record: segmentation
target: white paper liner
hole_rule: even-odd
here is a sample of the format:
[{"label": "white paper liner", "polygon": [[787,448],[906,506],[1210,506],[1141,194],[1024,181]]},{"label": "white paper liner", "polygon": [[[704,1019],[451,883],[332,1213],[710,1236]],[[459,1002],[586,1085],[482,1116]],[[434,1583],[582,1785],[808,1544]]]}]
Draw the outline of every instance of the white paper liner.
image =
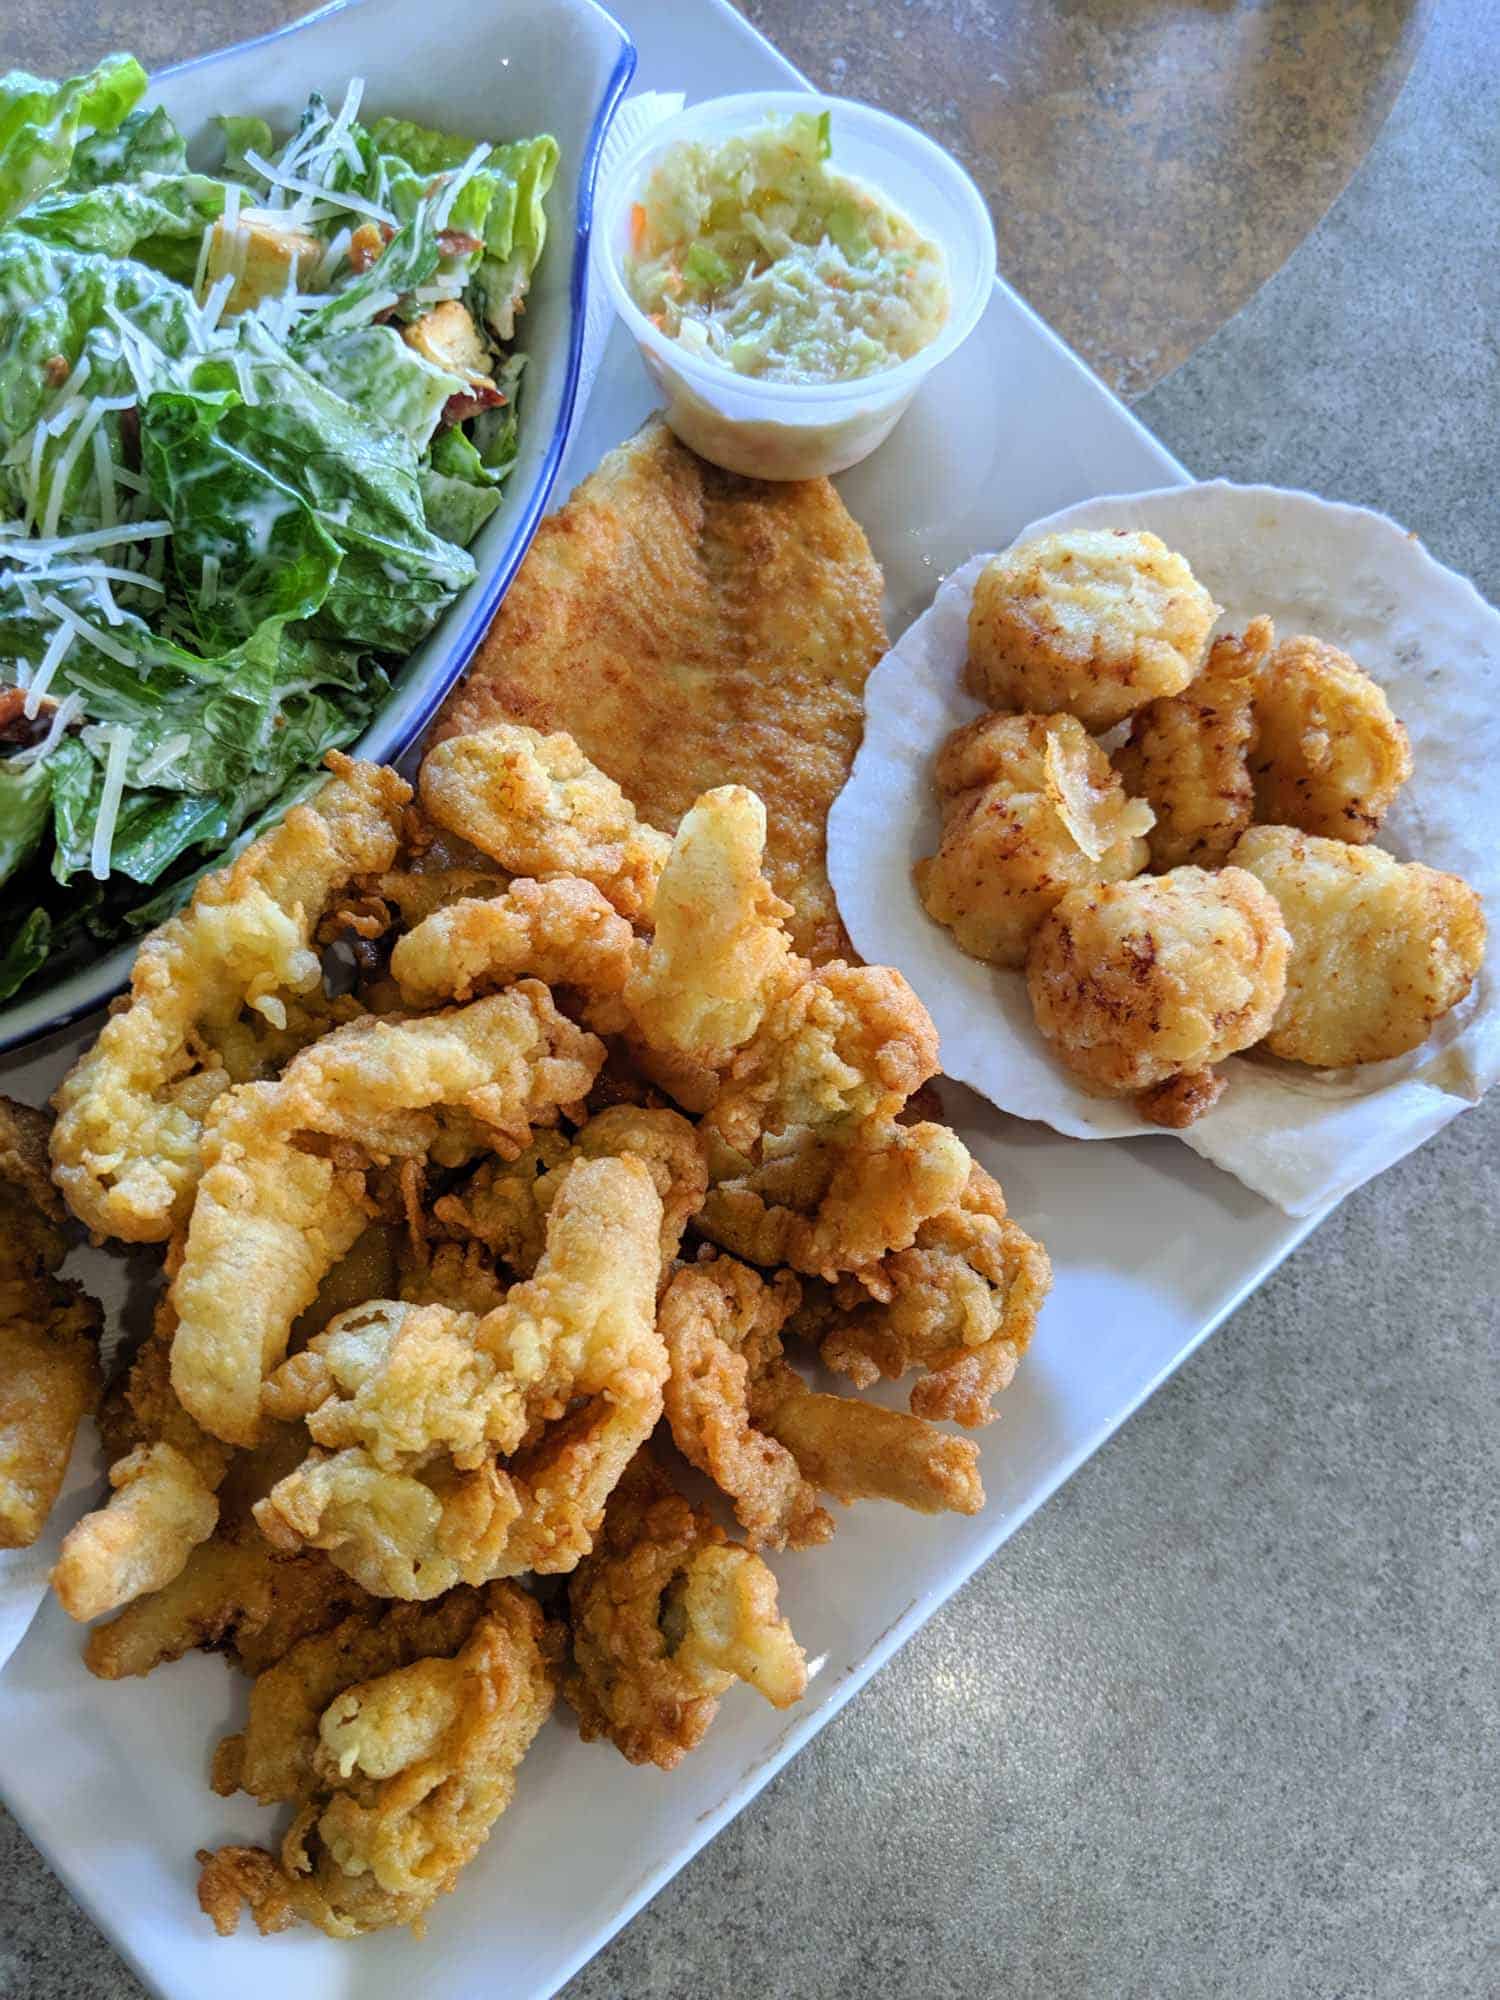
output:
[{"label": "white paper liner", "polygon": [[[937,848],[941,823],[930,768],[943,739],[982,710],[960,687],[972,588],[989,555],[977,555],[945,581],[932,605],[877,666],[867,683],[865,740],[829,821],[829,870],[851,939],[864,959],[900,968],[929,1009],[940,1032],[944,1070],[1005,1110],[1081,1139],[1152,1135],[1186,1144],[1294,1216],[1321,1210],[1408,1153],[1481,1096],[1500,1072],[1500,990],[1493,949],[1470,995],[1415,1052],[1389,1063],[1324,1072],[1247,1057],[1225,1064],[1228,1087],[1214,1108],[1180,1134],[1142,1124],[1129,1104],[1088,1096],[1053,1058],[1036,1032],[1022,974],[977,963],[921,908],[911,866]],[[1415,771],[1377,837],[1395,855],[1461,874],[1480,892],[1493,925],[1500,917],[1500,615],[1386,516],[1297,492],[1216,482],[1082,503],[1031,526],[1019,540],[1061,527],[1147,528],[1182,553],[1225,611],[1217,630],[1237,630],[1258,613],[1273,617],[1279,637],[1308,632],[1345,649],[1384,687],[1411,737]]]}]

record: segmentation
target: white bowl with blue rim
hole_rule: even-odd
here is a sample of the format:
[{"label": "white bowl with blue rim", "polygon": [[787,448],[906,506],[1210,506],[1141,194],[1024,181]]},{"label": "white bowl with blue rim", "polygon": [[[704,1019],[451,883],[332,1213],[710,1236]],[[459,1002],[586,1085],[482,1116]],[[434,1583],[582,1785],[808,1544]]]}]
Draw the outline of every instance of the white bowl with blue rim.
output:
[{"label": "white bowl with blue rim", "polygon": [[[393,676],[392,691],[354,746],[355,755],[391,762],[419,738],[480,642],[536,531],[559,471],[578,398],[595,185],[603,141],[635,68],[635,48],[621,27],[593,0],[339,0],[297,24],[156,74],[147,102],[162,104],[184,132],[191,154],[210,147],[219,113],[256,114],[280,131],[293,128],[314,88],[337,103],[354,73],[365,78],[364,112],[400,116],[432,127],[499,137],[550,130],[561,154],[548,205],[549,243],[531,285],[517,345],[528,355],[519,454],[498,507],[471,547],[479,575]],[[136,946],[129,944],[0,1010],[0,1051],[35,1039],[99,1007],[127,981]]]}]

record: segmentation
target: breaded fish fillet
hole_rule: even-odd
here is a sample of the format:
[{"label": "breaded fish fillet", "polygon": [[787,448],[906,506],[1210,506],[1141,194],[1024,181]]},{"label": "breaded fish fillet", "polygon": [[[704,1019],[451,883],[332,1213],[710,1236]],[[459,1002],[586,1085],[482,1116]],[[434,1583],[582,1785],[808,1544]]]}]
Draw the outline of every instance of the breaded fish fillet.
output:
[{"label": "breaded fish fillet", "polygon": [[861,531],[828,481],[760,482],[723,472],[697,459],[657,420],[604,460],[558,513],[545,522],[486,640],[438,723],[438,739],[508,720],[568,734],[623,789],[646,821],[669,832],[702,792],[727,783],[747,784],[765,801],[768,817],[767,871],[774,890],[792,906],[795,949],[817,962],[850,954],[825,869],[825,819],[859,748],[864,680],[888,645],[881,610],[882,577]]}]

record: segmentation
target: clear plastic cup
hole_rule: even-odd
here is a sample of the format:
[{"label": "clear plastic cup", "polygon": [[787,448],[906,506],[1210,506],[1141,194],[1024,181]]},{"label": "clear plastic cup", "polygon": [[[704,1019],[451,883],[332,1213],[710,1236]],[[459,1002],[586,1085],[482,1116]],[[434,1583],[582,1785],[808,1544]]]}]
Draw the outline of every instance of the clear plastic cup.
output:
[{"label": "clear plastic cup", "polygon": [[[599,203],[594,235],[596,267],[665,399],[667,421],[676,434],[699,455],[731,471],[769,479],[795,479],[837,473],[861,461],[885,440],[925,379],[971,333],[991,295],[995,272],[995,238],[987,205],[967,173],[946,151],[915,129],[869,105],[800,91],[743,93],[694,105],[648,131],[614,168]],[[952,303],[949,318],[932,343],[902,362],[855,380],[813,384],[776,382],[749,377],[689,352],[654,326],[631,297],[624,273],[632,209],[655,162],[668,148],[683,140],[713,142],[754,129],[770,119],[820,109],[831,111],[831,167],[886,194],[945,254]]]}]

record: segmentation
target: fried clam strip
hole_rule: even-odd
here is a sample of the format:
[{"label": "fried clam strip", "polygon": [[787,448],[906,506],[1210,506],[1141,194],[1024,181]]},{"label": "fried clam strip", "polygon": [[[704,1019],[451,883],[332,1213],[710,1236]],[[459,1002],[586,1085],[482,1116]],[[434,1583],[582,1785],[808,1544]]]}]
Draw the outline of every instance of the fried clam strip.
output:
[{"label": "fried clam strip", "polygon": [[65,1476],[78,1423],[95,1406],[99,1391],[98,1342],[102,1318],[99,1306],[75,1284],[55,1276],[69,1245],[60,1224],[64,1213],[47,1175],[48,1121],[43,1113],[0,1097],[0,1548],[27,1547],[40,1535]]},{"label": "fried clam strip", "polygon": [[[175,1657],[191,1645],[216,1643],[228,1623],[255,1617],[253,1606],[241,1616],[227,1602],[216,1612],[214,1593],[231,1590],[229,1575],[254,1567],[242,1528],[249,1518],[246,1485],[276,1461],[263,1452],[236,1460],[231,1448],[205,1431],[181,1406],[170,1381],[170,1355],[177,1319],[168,1295],[158,1303],[153,1328],[107,1396],[99,1426],[109,1456],[112,1493],[107,1505],[84,1516],[66,1536],[51,1579],[64,1608],[78,1620],[92,1619],[150,1593],[155,1609],[142,1615],[140,1639],[123,1632],[106,1647],[123,1646],[139,1659],[154,1642],[149,1635],[170,1633],[174,1619],[193,1619],[209,1638],[188,1637],[156,1657]],[[368,1296],[394,1267],[386,1230],[369,1228],[321,1285],[301,1331],[320,1326],[345,1306]],[[229,1477],[228,1514],[213,1496]],[[170,1278],[181,1255],[175,1244],[166,1261]],[[159,1602],[181,1574],[183,1589]],[[300,1450],[276,1469],[285,1472],[301,1458]],[[283,1576],[280,1595],[285,1599],[291,1583]],[[118,1671],[141,1672],[149,1668],[133,1664]],[[268,1476],[252,1498],[272,1483]]]},{"label": "fried clam strip", "polygon": [[550,1210],[574,1160],[630,1155],[646,1165],[662,1203],[662,1282],[668,1277],[687,1225],[701,1207],[708,1188],[708,1166],[703,1142],[689,1120],[669,1109],[617,1105],[596,1114],[580,1128],[570,1145],[556,1132],[541,1132],[528,1150],[512,1162],[484,1161],[465,1187],[435,1202],[433,1217],[445,1227],[476,1242],[521,1277],[531,1276],[542,1254]]},{"label": "fried clam strip", "polygon": [[318,1546],[366,1587],[386,1596],[427,1600],[458,1582],[477,1583],[499,1576],[570,1570],[590,1547],[609,1492],[660,1416],[668,1361],[654,1320],[663,1209],[647,1167],[629,1156],[573,1162],[550,1208],[546,1248],[533,1278],[513,1287],[497,1310],[481,1317],[448,1309],[382,1303],[344,1316],[280,1370],[267,1387],[267,1403],[278,1417],[302,1412],[319,1451],[279,1484],[255,1511],[263,1531],[278,1547]]},{"label": "fried clam strip", "polygon": [[[799,1286],[784,1274],[771,1281],[722,1255],[679,1273],[662,1305],[662,1322],[672,1346],[673,1370],[667,1412],[678,1448],[725,1490],[753,1541],[777,1547],[784,1526],[788,1545],[798,1546],[793,1522],[808,1540],[825,1539],[832,1527],[809,1510],[808,1494],[815,1488],[841,1501],[884,1497],[921,1513],[977,1512],[984,1501],[975,1444],[938,1431],[923,1418],[845,1397],[815,1392],[783,1358],[780,1331],[799,1302]],[[788,1454],[803,1484],[795,1488],[774,1446]]]},{"label": "fried clam strip", "polygon": [[725,786],[704,794],[683,817],[658,886],[654,935],[625,997],[648,1051],[708,1071],[718,1071],[754,1036],[771,1001],[789,980],[806,976],[806,962],[795,959],[784,923],[790,909],[775,896],[763,874],[767,814],[761,800],[744,786]]},{"label": "fried clam strip", "polygon": [[110,1458],[108,1503],[81,1517],[64,1539],[50,1581],[65,1610],[76,1620],[88,1621],[167,1584],[214,1529],[219,1511],[216,1493],[231,1459],[228,1447],[202,1430],[179,1404],[170,1382],[170,1349],[177,1319],[166,1296],[158,1302],[152,1328],[105,1404],[99,1427]]},{"label": "fried clam strip", "polygon": [[809,1303],[795,1329],[821,1338],[821,1359],[862,1387],[918,1369],[926,1371],[910,1390],[910,1409],[919,1416],[951,1420],[972,1428],[993,1420],[992,1398],[1007,1386],[1030,1339],[1051,1280],[1047,1253],[1009,1218],[1000,1186],[976,1162],[959,1202],[922,1223],[910,1248],[887,1255],[877,1266],[837,1280],[827,1301]]},{"label": "fried clam strip", "polygon": [[925,1121],[914,1125],[878,1124],[852,1138],[827,1140],[801,1129],[763,1139],[760,1165],[719,1155],[716,1176],[694,1225],[703,1237],[747,1261],[767,1267],[785,1266],[830,1280],[877,1264],[889,1252],[909,1247],[926,1221],[957,1204],[967,1183],[972,1161],[961,1141],[944,1126]]},{"label": "fried clam strip", "polygon": [[620,787],[587,759],[567,734],[545,735],[524,725],[502,723],[478,732],[449,738],[428,751],[418,780],[422,805],[437,825],[465,838],[513,875],[547,879],[558,876],[578,877],[595,885],[622,916],[632,921],[651,919],[657,884],[670,845],[666,836],[640,820]]},{"label": "fried clam strip", "polygon": [[[534,1125],[553,1122],[562,1107],[582,1100],[603,1058],[603,1045],[559,1015],[545,986],[523,981],[506,992],[451,1012],[413,1020],[364,1020],[337,1030],[294,1058],[277,1083],[240,1086],[216,1106],[205,1136],[203,1173],[172,1298],[180,1319],[172,1351],[172,1383],[185,1408],[216,1436],[247,1446],[257,1439],[262,1380],[284,1355],[292,1321],[311,1302],[324,1275],[352,1245],[368,1221],[364,1157],[415,1156],[432,1147],[445,1106],[473,1121],[486,1143],[498,1150],[524,1148]],[[325,1153],[308,1149],[316,1139],[337,1142]]]},{"label": "fried clam strip", "polygon": [[514,1794],[516,1770],[552,1707],[560,1637],[529,1596],[499,1583],[482,1592],[455,1592],[436,1607],[397,1606],[375,1619],[353,1619],[297,1647],[256,1683],[247,1734],[222,1746],[214,1767],[215,1788],[223,1793],[243,1785],[261,1799],[291,1800],[298,1807],[277,1858],[262,1848],[234,1846],[200,1854],[199,1902],[222,1936],[235,1930],[243,1901],[263,1934],[280,1930],[301,1918],[334,1937],[352,1937],[397,1924],[421,1928],[425,1914],[475,1856]]},{"label": "fried clam strip", "polygon": [[569,1587],[572,1652],[562,1691],[578,1715],[583,1740],[608,1737],[630,1762],[671,1769],[703,1739],[724,1693],[739,1679],[780,1709],[801,1698],[807,1683],[805,1656],[778,1610],[776,1578],[757,1555],[731,1541],[712,1519],[675,1490],[647,1448],[638,1455],[611,1497],[597,1549],[574,1571]]},{"label": "fried clam strip", "polygon": [[749,1413],[752,1383],[781,1355],[780,1330],[799,1304],[800,1288],[787,1272],[767,1282],[737,1260],[721,1257],[677,1272],[663,1297],[658,1320],[671,1365],[664,1405],[674,1441],[684,1456],[727,1495],[752,1547],[804,1549],[832,1536],[834,1523],[787,1448],[754,1426]]},{"label": "fried clam strip", "polygon": [[[321,996],[321,967],[312,943],[321,912],[342,886],[365,872],[388,868],[396,855],[400,813],[411,792],[394,772],[331,754],[332,776],[314,798],[253,844],[229,867],[203,878],[188,908],[145,938],[136,956],[129,997],[63,1081],[54,1100],[59,1115],[51,1143],[55,1178],[73,1211],[98,1235],[133,1241],[163,1241],[185,1222],[199,1176],[202,1123],[211,1106],[237,1078],[220,1040],[242,1046],[241,1015],[247,1010],[294,1047],[300,1018],[294,996]],[[316,1034],[326,1023],[315,1003],[307,1026]]]},{"label": "fried clam strip", "polygon": [[220,1491],[219,1522],[213,1534],[192,1550],[178,1573],[89,1634],[83,1658],[90,1671],[104,1680],[141,1676],[195,1648],[224,1652],[247,1674],[260,1674],[302,1639],[326,1629],[373,1600],[318,1550],[289,1555],[271,1548],[253,1520],[252,1504],[303,1457],[306,1442],[300,1426],[279,1425],[256,1451],[236,1454]]},{"label": "fried clam strip", "polygon": [[884,1133],[912,1095],[939,1069],[938,1035],[927,1011],[900,973],[888,968],[833,963],[788,989],[769,1006],[752,1041],[733,1059],[708,1118],[709,1128],[732,1150],[754,1158],[765,1135],[801,1129],[822,1135]]}]

